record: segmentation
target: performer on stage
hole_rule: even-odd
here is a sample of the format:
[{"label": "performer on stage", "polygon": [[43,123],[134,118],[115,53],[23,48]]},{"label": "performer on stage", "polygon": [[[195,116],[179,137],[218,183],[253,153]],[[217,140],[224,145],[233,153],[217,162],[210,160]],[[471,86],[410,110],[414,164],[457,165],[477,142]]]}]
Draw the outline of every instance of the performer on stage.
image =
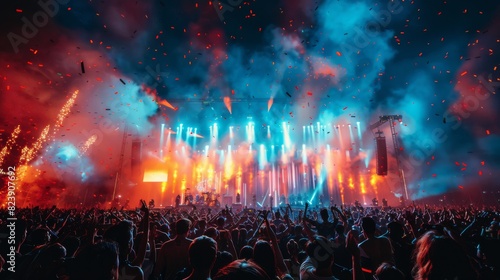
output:
[{"label": "performer on stage", "polygon": [[175,200],[175,207],[178,208],[180,204],[181,198],[180,194],[179,196],[178,194]]},{"label": "performer on stage", "polygon": [[384,197],[382,200],[383,207],[388,207],[388,202]]},{"label": "performer on stage", "polygon": [[236,203],[239,204],[241,203],[241,199],[239,191],[236,195]]}]

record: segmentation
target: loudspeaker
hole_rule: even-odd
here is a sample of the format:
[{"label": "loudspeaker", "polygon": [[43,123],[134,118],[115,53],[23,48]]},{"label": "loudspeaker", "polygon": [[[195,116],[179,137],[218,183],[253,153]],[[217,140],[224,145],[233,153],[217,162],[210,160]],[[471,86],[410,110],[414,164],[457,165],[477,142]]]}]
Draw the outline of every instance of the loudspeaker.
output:
[{"label": "loudspeaker", "polygon": [[376,168],[377,175],[387,175],[388,164],[387,153],[386,141],[385,137],[376,137],[377,155],[377,160],[376,165],[377,163],[377,170]]},{"label": "loudspeaker", "polygon": [[143,178],[142,177],[141,171],[142,159],[142,142],[139,140],[135,140],[132,142],[131,151],[131,176],[134,182],[141,182]]}]

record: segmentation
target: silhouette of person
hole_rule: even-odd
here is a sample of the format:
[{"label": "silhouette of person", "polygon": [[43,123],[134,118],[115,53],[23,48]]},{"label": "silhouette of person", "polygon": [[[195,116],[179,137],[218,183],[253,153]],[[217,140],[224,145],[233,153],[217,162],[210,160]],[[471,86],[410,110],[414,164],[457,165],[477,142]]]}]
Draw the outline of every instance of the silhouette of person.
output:
[{"label": "silhouette of person", "polygon": [[180,204],[181,199],[180,195],[177,195],[176,199],[175,200],[175,207],[178,208]]}]

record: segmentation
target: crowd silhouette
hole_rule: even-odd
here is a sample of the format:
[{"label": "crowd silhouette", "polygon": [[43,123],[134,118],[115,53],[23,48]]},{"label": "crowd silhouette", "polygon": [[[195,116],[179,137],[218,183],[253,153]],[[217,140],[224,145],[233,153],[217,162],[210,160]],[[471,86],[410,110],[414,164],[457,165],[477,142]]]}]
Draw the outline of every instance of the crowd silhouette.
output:
[{"label": "crowd silhouette", "polygon": [[190,206],[167,209],[156,209],[142,201],[135,210],[117,209],[91,209],[25,208],[16,210],[15,245],[15,273],[8,269],[11,265],[11,246],[8,241],[7,209],[1,210],[0,279],[161,279],[166,280],[191,279],[380,279],[500,279],[500,263],[499,216],[496,207],[478,207],[470,205],[412,205],[404,207],[366,207],[347,205],[308,209],[307,202],[304,208],[294,209],[288,205],[277,208],[246,208],[236,211],[228,207],[216,208]]}]

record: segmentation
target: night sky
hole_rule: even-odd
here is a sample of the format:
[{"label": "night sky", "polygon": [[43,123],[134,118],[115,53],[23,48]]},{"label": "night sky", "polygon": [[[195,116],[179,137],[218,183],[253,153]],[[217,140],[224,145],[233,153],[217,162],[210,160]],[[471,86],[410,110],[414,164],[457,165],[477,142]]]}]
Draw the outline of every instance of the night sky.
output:
[{"label": "night sky", "polygon": [[[364,146],[373,150],[373,134],[366,129],[382,115],[403,115],[402,123],[396,123],[411,198],[416,199],[453,192],[497,190],[500,171],[500,99],[498,94],[500,82],[500,3],[493,1],[383,1],[358,0],[290,1],[238,0],[204,1],[95,1],[41,0],[37,1],[6,1],[1,9],[0,72],[0,149],[6,147],[0,166],[5,173],[8,166],[31,166],[24,185],[57,185],[62,188],[112,184],[117,171],[125,125],[129,139],[142,139],[149,153],[159,152],[152,147],[159,139],[159,126],[163,123],[174,130],[180,124],[198,128],[199,142],[209,141],[209,126],[217,122],[223,132],[231,126],[243,128],[248,121],[255,123],[258,135],[270,130],[273,136],[265,145],[279,145],[285,141],[279,126],[284,122],[290,125],[292,142],[302,145],[302,127],[320,123],[350,124],[361,123]],[[58,125],[57,117],[76,89],[78,94],[68,113]],[[33,151],[30,160],[23,159],[23,147],[32,148],[49,124],[47,135]],[[8,141],[18,125],[20,132],[10,147]],[[85,144],[93,135],[97,136],[86,150]],[[388,126],[382,126],[385,136],[390,139]]]}]

